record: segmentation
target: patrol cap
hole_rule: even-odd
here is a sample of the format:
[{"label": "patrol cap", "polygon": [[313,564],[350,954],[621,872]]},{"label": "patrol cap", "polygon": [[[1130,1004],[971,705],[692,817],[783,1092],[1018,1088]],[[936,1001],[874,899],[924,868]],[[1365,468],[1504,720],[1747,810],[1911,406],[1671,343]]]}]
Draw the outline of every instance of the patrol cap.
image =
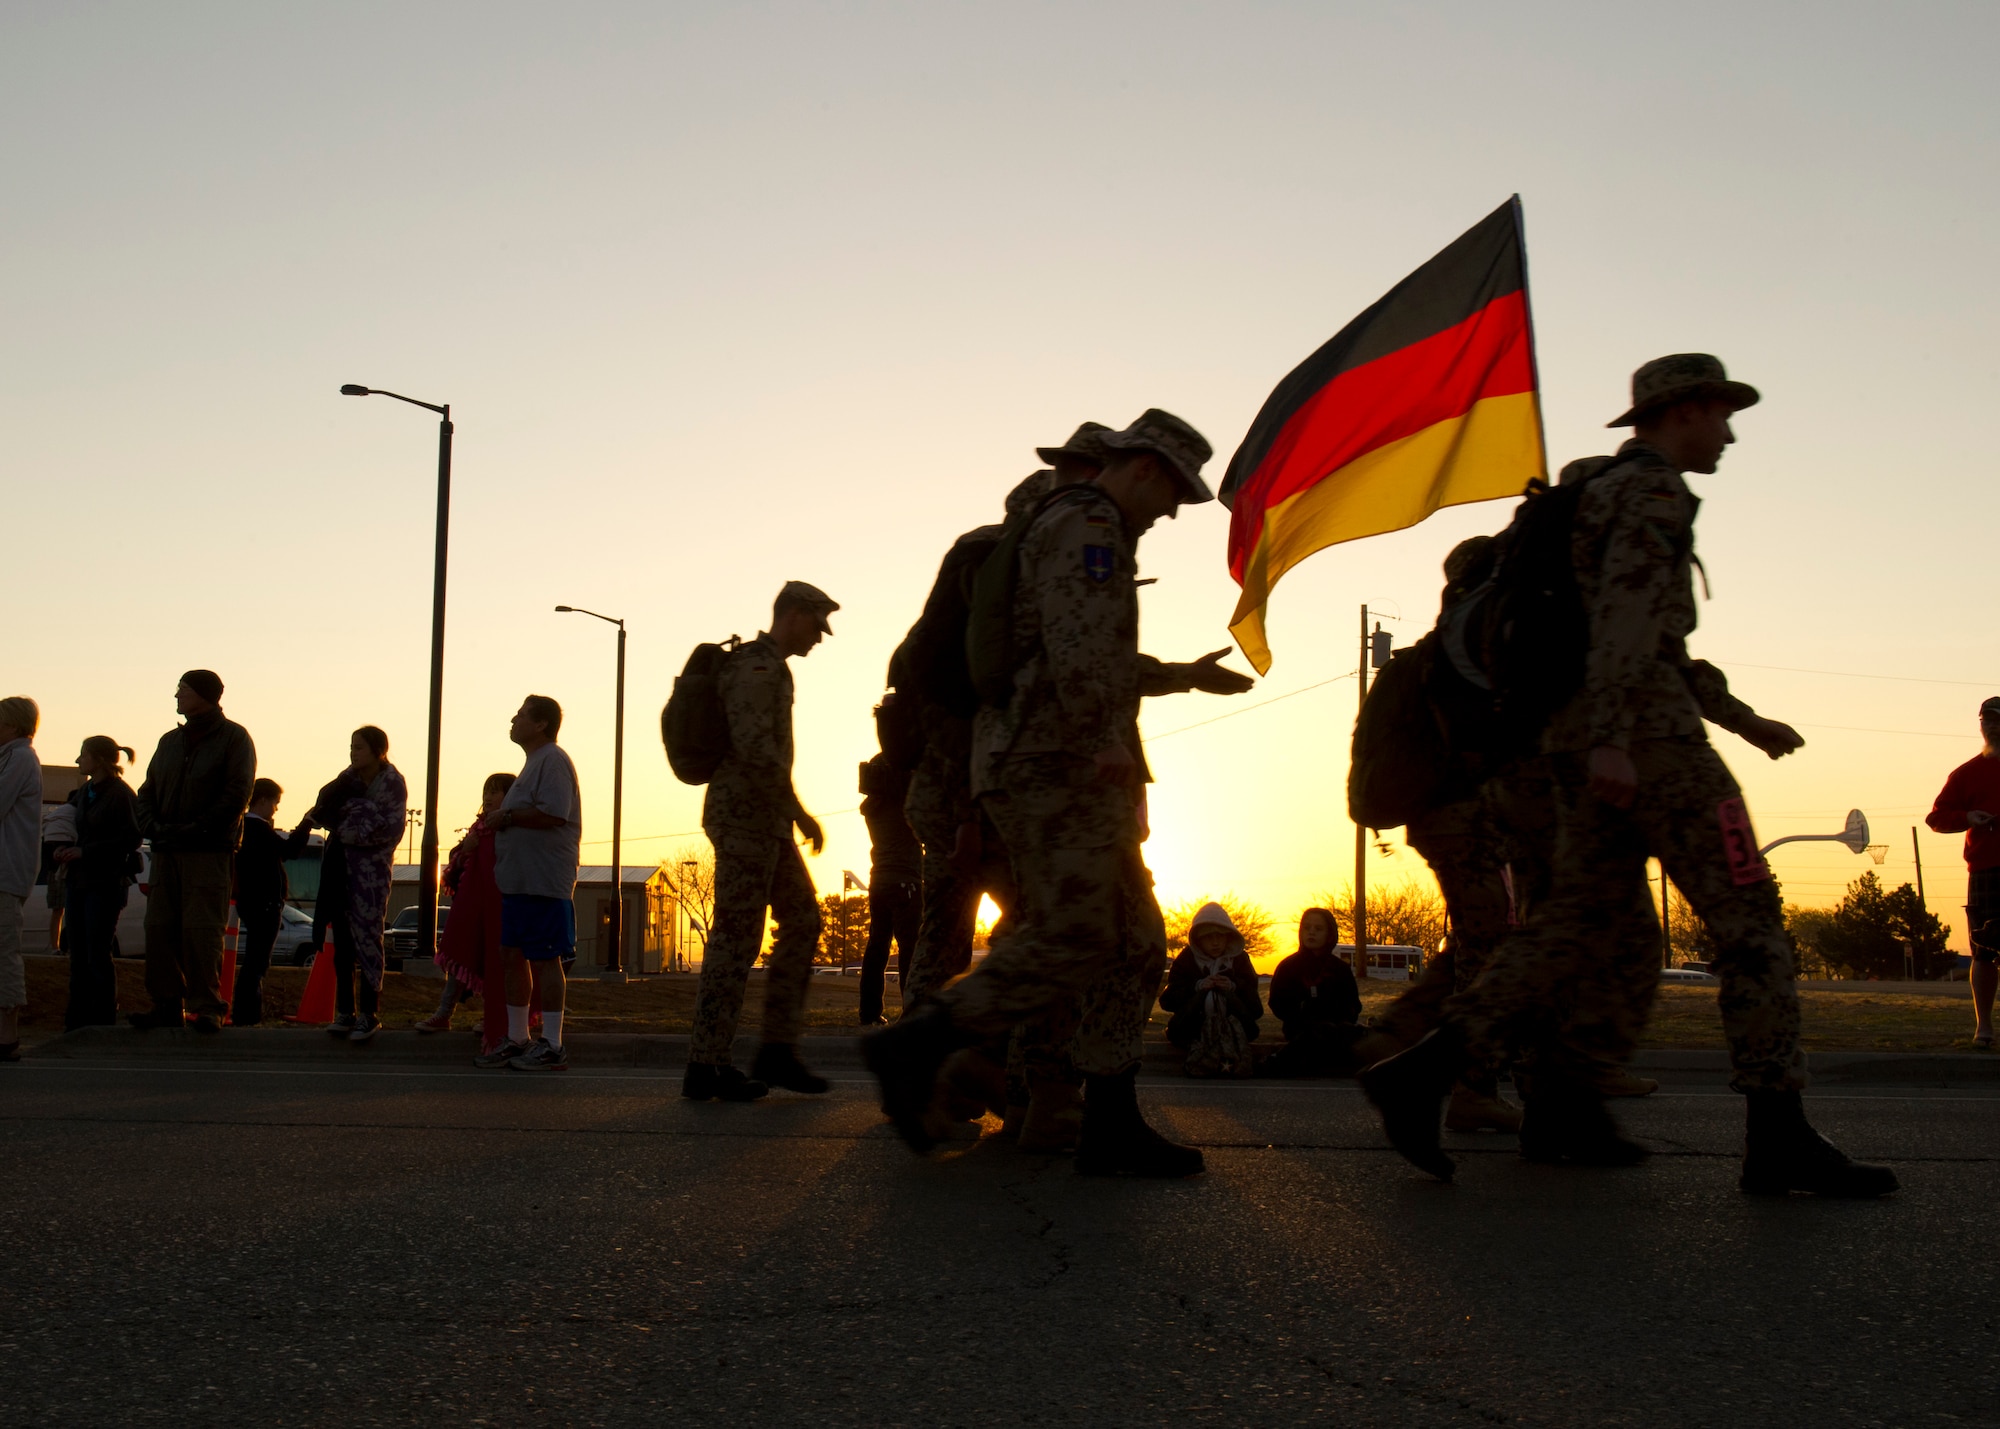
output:
[{"label": "patrol cap", "polygon": [[1632,426],[1643,414],[1674,402],[1699,397],[1720,397],[1730,402],[1734,411],[1754,405],[1761,399],[1755,387],[1728,378],[1722,361],[1706,353],[1672,354],[1648,362],[1634,372],[1631,382],[1631,407],[1606,425],[1611,428]]},{"label": "patrol cap", "polygon": [[1058,447],[1038,447],[1035,452],[1041,460],[1053,465],[1064,456],[1077,457],[1102,463],[1107,453],[1101,437],[1112,430],[1106,426],[1092,421],[1084,421],[1072,434],[1065,443]]},{"label": "patrol cap", "polygon": [[817,587],[802,581],[788,580],[781,589],[774,604],[777,611],[781,612],[801,605],[814,611],[818,618],[818,626],[822,633],[832,634],[827,616],[840,609],[839,605]]},{"label": "patrol cap", "polygon": [[1161,409],[1149,409],[1123,431],[1105,433],[1099,439],[1107,448],[1126,451],[1149,451],[1161,457],[1181,479],[1188,504],[1199,504],[1213,500],[1213,493],[1200,476],[1200,467],[1214,454],[1210,444],[1187,422]]},{"label": "patrol cap", "polygon": [[1982,720],[2000,718],[2000,696],[1989,697],[1981,703],[1979,713]]}]

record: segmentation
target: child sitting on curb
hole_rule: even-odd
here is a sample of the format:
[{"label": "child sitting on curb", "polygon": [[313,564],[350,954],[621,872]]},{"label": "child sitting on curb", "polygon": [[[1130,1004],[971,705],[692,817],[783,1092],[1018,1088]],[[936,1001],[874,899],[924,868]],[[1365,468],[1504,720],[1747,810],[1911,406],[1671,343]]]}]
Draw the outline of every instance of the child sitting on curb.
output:
[{"label": "child sitting on curb", "polygon": [[1172,1015],[1167,1034],[1170,1041],[1186,1053],[1185,1070],[1189,1077],[1252,1076],[1253,1068],[1251,1049],[1263,1011],[1256,973],[1245,950],[1245,940],[1221,905],[1210,901],[1195,914],[1188,931],[1188,944],[1174,961],[1159,1005]]}]

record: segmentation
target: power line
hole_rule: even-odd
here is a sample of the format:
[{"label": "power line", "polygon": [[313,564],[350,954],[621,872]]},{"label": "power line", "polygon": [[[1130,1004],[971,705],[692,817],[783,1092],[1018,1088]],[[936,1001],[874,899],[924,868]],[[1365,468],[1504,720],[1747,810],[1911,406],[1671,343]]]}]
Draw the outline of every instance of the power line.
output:
[{"label": "power line", "polygon": [[1861,732],[1900,736],[1944,738],[1968,742],[1975,737],[1966,733],[1952,733],[1890,729],[1869,727],[1852,727],[1800,722],[1802,727],[1808,728],[1852,732]]},{"label": "power line", "polygon": [[1875,673],[1838,671],[1757,664],[1730,660],[1720,662],[1732,668],[1756,669],[1847,678],[1856,678],[1911,683],[1920,683],[1990,689],[2000,687],[2000,681],[1968,681],[1889,675]]},{"label": "power line", "polygon": [[1150,734],[1145,736],[1147,742],[1151,743],[1266,707],[1339,681],[1356,677],[1352,671],[1325,679],[1273,698],[1222,713],[1215,716],[1156,735]]}]

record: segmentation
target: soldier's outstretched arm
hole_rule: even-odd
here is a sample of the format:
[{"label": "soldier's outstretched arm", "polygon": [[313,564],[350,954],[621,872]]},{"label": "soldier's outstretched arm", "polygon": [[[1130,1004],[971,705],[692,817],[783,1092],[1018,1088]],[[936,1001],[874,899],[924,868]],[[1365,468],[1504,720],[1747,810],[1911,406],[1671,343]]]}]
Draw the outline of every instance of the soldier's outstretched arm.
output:
[{"label": "soldier's outstretched arm", "polygon": [[1245,693],[1255,685],[1253,677],[1222,667],[1218,662],[1232,652],[1233,647],[1224,647],[1193,662],[1175,663],[1164,662],[1148,655],[1140,655],[1140,692],[1144,697],[1196,691],[1227,695]]},{"label": "soldier's outstretched arm", "polygon": [[1685,679],[1705,719],[1739,736],[1774,760],[1802,748],[1805,739],[1791,726],[1758,715],[1755,710],[1730,692],[1725,674],[1707,660],[1693,660],[1684,667]]}]

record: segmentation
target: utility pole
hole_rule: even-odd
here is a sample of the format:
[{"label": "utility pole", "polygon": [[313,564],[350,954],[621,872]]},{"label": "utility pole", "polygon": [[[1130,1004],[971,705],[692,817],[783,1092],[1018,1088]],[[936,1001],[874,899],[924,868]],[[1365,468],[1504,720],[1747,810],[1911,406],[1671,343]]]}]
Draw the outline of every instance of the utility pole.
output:
[{"label": "utility pole", "polygon": [[[1357,980],[1368,978],[1366,895],[1366,856],[1368,844],[1368,830],[1357,820],[1355,831],[1355,870],[1352,915],[1354,947],[1353,972]],[[1358,676],[1357,718],[1367,696],[1370,649],[1367,604],[1360,606],[1360,648]]]},{"label": "utility pole", "polygon": [[1920,846],[1918,842],[1918,831],[1916,826],[1911,826],[1913,853],[1915,857],[1916,878],[1917,890],[1921,906],[1927,911]]},{"label": "utility pole", "polygon": [[1662,860],[1660,865],[1662,940],[1662,968],[1672,967],[1672,952],[1669,893],[1667,873]]}]

